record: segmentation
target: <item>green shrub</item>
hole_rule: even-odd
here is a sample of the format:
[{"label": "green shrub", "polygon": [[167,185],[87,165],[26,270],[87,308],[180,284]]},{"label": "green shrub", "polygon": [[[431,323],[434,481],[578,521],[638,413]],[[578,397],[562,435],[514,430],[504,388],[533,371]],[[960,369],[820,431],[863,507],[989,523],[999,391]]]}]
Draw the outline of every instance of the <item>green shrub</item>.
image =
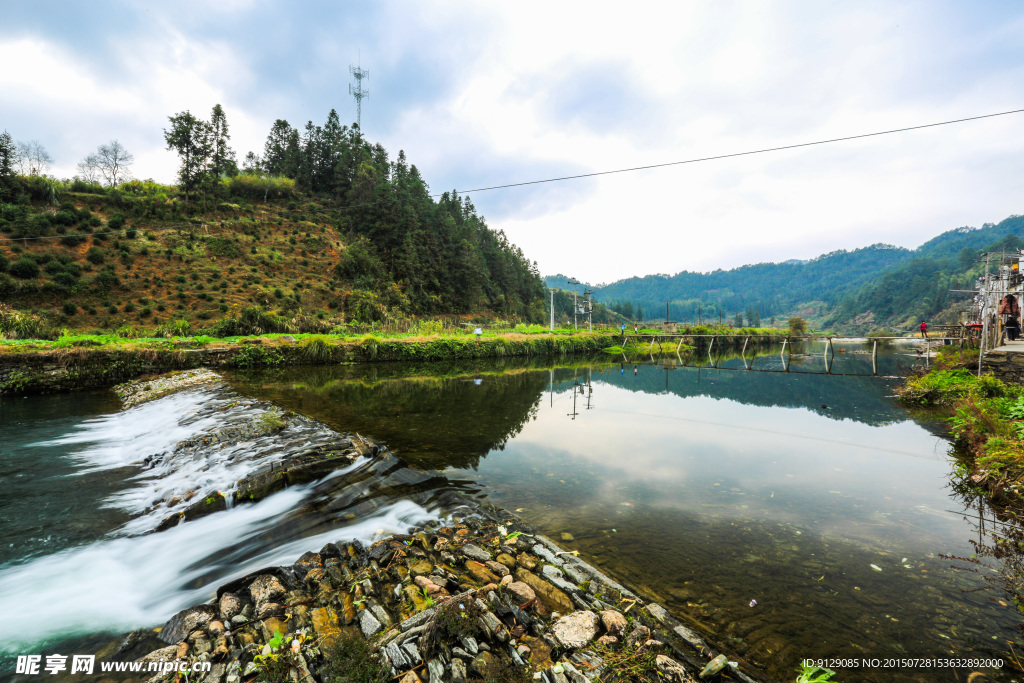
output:
[{"label": "green shrub", "polygon": [[77,313],[78,307],[74,302],[69,301],[65,301],[62,306],[63,311],[65,315],[72,316]]},{"label": "green shrub", "polygon": [[15,277],[22,279],[30,279],[38,277],[40,271],[39,266],[34,259],[24,256],[8,266],[8,272]]},{"label": "green shrub", "polygon": [[281,364],[283,357],[280,351],[276,348],[259,346],[246,346],[235,356],[235,364],[241,368],[268,367],[275,367]]},{"label": "green shrub", "polygon": [[103,264],[105,260],[104,251],[95,246],[89,248],[86,254],[86,259],[92,263],[98,265]]},{"label": "green shrub", "polygon": [[111,230],[120,230],[124,225],[126,221],[126,216],[122,213],[115,213],[108,221],[108,228]]}]

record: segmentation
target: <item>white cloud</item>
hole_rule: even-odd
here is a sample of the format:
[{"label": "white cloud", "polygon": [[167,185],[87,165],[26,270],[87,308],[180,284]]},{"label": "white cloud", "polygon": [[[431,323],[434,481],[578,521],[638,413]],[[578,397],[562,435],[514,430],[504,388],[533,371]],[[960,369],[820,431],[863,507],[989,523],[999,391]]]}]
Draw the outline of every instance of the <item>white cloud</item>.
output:
[{"label": "white cloud", "polygon": [[[177,163],[160,134],[168,115],[187,108],[205,117],[215,102],[225,106],[238,155],[260,148],[274,118],[322,121],[332,105],[348,120],[353,105],[344,92],[348,64],[359,52],[373,75],[366,130],[395,154],[402,148],[435,190],[478,186],[693,158],[924,123],[1022,106],[1024,10],[972,11],[956,5],[915,2],[858,4],[652,3],[629,13],[612,3],[388,3],[368,15],[326,5],[304,15],[283,12],[283,4],[239,0],[212,16],[135,8],[150,21],[116,48],[117,70],[85,58],[57,33],[0,40],[0,60],[26,65],[0,74],[5,124],[17,139],[41,139],[58,159],[58,172],[73,174],[74,163],[100,143],[117,136],[137,155],[136,175],[170,181]],[[1024,115],[792,151],[475,195],[474,204],[547,272],[565,271],[595,282],[652,272],[737,266],[752,260],[780,260],[883,241],[912,246],[947,228],[996,220],[1020,210],[1016,181],[1024,167]],[[431,84],[410,99],[402,66],[412,63]],[[280,63],[257,62],[267,49]]]}]

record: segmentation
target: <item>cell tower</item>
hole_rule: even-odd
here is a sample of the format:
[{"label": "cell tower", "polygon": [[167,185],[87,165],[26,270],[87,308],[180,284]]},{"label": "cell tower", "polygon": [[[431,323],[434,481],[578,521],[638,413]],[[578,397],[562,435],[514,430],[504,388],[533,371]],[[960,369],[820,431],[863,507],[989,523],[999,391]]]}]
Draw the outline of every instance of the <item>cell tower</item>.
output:
[{"label": "cell tower", "polygon": [[357,82],[355,88],[349,83],[349,93],[355,98],[357,107],[357,126],[361,129],[361,103],[363,98],[369,96],[369,91],[362,88],[362,79],[370,77],[368,70],[364,70],[357,66],[350,66],[350,71]]}]

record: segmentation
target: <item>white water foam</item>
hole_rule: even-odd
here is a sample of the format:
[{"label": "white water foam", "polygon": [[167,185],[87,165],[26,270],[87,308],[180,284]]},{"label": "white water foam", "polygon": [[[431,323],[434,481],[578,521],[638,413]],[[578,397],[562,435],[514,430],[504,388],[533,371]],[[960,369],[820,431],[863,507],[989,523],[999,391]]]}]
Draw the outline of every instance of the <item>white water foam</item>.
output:
[{"label": "white water foam", "polygon": [[15,652],[45,639],[105,631],[121,632],[160,624],[180,610],[213,597],[216,587],[259,568],[295,562],[302,552],[320,549],[325,543],[355,540],[370,542],[382,533],[402,533],[437,516],[411,501],[399,501],[350,526],[290,541],[230,567],[216,561],[216,554],[251,540],[254,547],[261,542],[258,537],[300,504],[312,487],[304,486],[282,491],[254,505],[239,506],[156,534],[99,541],[88,546],[71,549],[0,570],[0,614],[22,615],[26,618],[0,620],[0,651]]},{"label": "white water foam", "polygon": [[223,421],[225,414],[221,413],[201,418],[195,415],[198,410],[219,402],[228,403],[223,399],[217,399],[211,391],[185,391],[116,413],[86,420],[74,433],[52,440],[36,444],[42,446],[62,445],[82,447],[68,452],[69,457],[83,465],[80,473],[128,466],[141,463],[146,457],[171,451],[177,443],[214,428]]}]

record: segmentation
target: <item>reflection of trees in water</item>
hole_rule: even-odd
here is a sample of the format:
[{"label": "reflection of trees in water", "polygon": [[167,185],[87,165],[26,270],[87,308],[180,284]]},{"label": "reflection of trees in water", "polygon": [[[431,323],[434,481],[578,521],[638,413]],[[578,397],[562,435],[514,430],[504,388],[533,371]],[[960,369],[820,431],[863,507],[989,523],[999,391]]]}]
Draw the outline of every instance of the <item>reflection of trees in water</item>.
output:
[{"label": "reflection of trees in water", "polygon": [[544,366],[539,362],[491,362],[476,363],[430,364],[417,365],[393,363],[336,367],[285,368],[269,373],[238,375],[237,389],[323,421],[339,431],[357,431],[388,442],[393,451],[412,465],[433,468],[477,468],[480,459],[493,450],[501,450],[535,417],[539,399],[548,386],[549,372],[533,369]]},{"label": "reflection of trees in water", "polygon": [[[994,505],[978,490],[965,471],[950,483],[957,500],[965,506],[964,518],[971,523],[977,536],[970,540],[975,552],[971,557],[939,555],[954,562],[953,568],[979,575],[986,585],[966,592],[988,591],[1004,596],[1005,600],[993,596],[988,599],[1015,610],[1018,617],[1017,629],[1024,634],[1024,513],[1005,506]],[[1024,673],[1023,653],[1015,652],[1011,645],[1006,658]]]}]

